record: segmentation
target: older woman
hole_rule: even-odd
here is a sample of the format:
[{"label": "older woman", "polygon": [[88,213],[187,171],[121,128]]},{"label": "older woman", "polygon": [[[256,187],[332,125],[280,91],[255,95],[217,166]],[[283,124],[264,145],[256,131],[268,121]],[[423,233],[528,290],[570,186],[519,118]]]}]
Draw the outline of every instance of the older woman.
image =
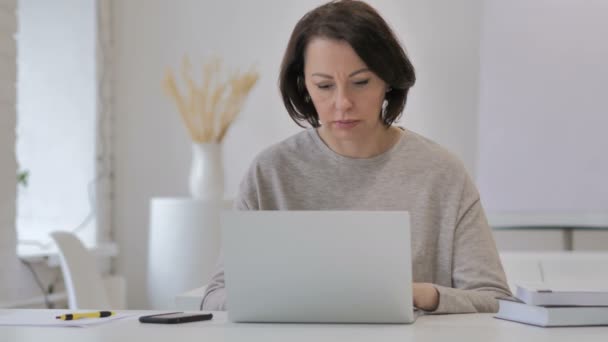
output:
[{"label": "older woman", "polygon": [[[482,208],[478,192],[460,161],[435,143],[407,129],[393,125],[403,111],[409,90],[415,82],[414,68],[388,25],[372,7],[360,1],[336,1],[321,6],[306,14],[297,24],[291,36],[281,65],[280,88],[284,103],[291,118],[299,125],[307,129],[263,151],[254,161],[242,182],[235,205],[238,210],[407,210],[411,215],[414,305],[423,310],[435,313],[494,312],[498,309],[496,298],[510,295],[492,235]],[[226,310],[226,298],[223,273],[221,265],[207,289],[201,308],[208,310]]]}]

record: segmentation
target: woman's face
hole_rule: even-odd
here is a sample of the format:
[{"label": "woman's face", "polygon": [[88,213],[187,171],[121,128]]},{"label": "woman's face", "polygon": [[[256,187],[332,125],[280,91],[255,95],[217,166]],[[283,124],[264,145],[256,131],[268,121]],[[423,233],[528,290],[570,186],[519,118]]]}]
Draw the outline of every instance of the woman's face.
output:
[{"label": "woman's face", "polygon": [[379,117],[387,88],[387,84],[369,69],[347,42],[322,38],[315,38],[308,45],[305,51],[305,63],[304,67],[305,85],[317,112],[323,129],[336,138],[352,140],[369,135],[384,126]]}]

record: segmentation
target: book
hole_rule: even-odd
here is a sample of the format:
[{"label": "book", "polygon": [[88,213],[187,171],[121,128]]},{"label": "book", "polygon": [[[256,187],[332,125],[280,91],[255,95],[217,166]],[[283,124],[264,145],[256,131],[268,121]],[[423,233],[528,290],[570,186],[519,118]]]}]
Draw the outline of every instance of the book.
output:
[{"label": "book", "polygon": [[516,292],[515,296],[526,304],[544,306],[608,306],[608,287],[602,284],[582,286],[562,285],[554,285],[539,283],[537,284],[518,284],[516,288]]},{"label": "book", "polygon": [[539,306],[522,303],[508,299],[498,299],[499,303],[499,310],[495,317],[497,318],[544,327],[571,326],[589,326],[608,325],[608,306]]}]

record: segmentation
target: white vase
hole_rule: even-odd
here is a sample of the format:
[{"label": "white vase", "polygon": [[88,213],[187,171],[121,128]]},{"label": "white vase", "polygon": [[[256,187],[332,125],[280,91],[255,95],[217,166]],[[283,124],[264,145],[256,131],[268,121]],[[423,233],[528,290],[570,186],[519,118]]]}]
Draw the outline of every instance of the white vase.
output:
[{"label": "white vase", "polygon": [[224,196],[224,177],[222,157],[222,151],[221,144],[215,143],[193,143],[192,148],[192,163],[190,173],[189,185],[191,196],[196,199],[215,200],[222,200]]}]

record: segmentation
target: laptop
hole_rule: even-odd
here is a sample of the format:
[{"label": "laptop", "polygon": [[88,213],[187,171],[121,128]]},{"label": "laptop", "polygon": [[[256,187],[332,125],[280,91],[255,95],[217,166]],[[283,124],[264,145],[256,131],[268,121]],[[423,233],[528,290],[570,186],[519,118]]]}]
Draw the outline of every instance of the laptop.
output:
[{"label": "laptop", "polygon": [[225,280],[227,295],[228,319],[234,322],[350,323],[412,323],[415,319],[412,300],[412,270],[409,213],[400,211],[224,211],[221,217]]}]

